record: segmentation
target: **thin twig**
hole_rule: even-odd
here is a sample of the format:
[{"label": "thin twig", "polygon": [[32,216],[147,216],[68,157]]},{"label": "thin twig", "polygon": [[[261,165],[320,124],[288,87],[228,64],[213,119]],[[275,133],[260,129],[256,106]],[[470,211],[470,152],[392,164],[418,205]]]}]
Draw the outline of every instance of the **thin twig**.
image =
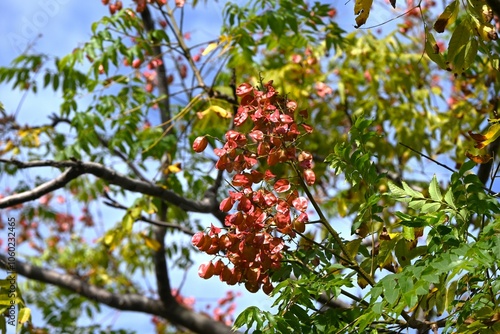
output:
[{"label": "thin twig", "polygon": [[444,168],[449,171],[453,173],[457,173],[457,171],[451,168],[446,165],[441,163],[434,159],[421,152],[420,152],[401,142],[399,142],[399,144],[407,148],[421,156],[422,156],[431,161]]}]

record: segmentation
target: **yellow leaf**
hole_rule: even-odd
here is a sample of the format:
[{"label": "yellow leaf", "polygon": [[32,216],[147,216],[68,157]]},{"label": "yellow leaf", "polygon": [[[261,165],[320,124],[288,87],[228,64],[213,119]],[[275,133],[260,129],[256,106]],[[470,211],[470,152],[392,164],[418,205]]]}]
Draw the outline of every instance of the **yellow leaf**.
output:
[{"label": "yellow leaf", "polygon": [[206,47],[202,53],[203,56],[205,56],[211,52],[218,47],[219,44],[216,42],[212,42],[214,43],[211,43]]},{"label": "yellow leaf", "polygon": [[492,25],[488,23],[487,25],[485,24],[479,24],[476,28],[476,30],[481,38],[485,41],[490,42],[488,41],[496,40],[498,39],[498,35],[495,30],[495,29]]},{"label": "yellow leaf", "polygon": [[392,239],[390,240],[394,239],[399,238],[397,237],[401,234],[399,233],[389,233],[389,237]]},{"label": "yellow leaf", "polygon": [[37,128],[38,129],[20,129],[18,132],[19,137],[21,138],[21,143],[26,146],[31,147],[38,147],[40,146],[40,142],[39,135],[41,133],[41,129]]},{"label": "yellow leaf", "polygon": [[114,239],[114,233],[110,233],[106,235],[105,236],[103,240],[104,244],[107,246],[111,246],[112,243]]},{"label": "yellow leaf", "polygon": [[10,140],[8,140],[3,149],[3,150],[0,151],[0,155],[3,154],[4,154],[12,150],[16,147],[12,141]]},{"label": "yellow leaf", "polygon": [[232,118],[232,113],[221,107],[217,106],[212,106],[213,111],[218,115],[223,118]]},{"label": "yellow leaf", "polygon": [[232,43],[233,37],[228,35],[221,35],[219,39],[220,39],[220,44],[218,45],[224,45],[222,50],[219,55],[220,56],[224,54],[231,49],[232,49],[234,44]]},{"label": "yellow leaf", "polygon": [[219,106],[213,105],[203,111],[198,113],[198,117],[201,119],[208,114],[213,112],[214,113],[218,115],[219,117],[228,119],[232,118],[232,113],[221,107]]},{"label": "yellow leaf", "polygon": [[26,323],[29,319],[31,315],[31,311],[30,308],[25,307],[21,309],[18,316],[18,323],[22,325],[22,324]]},{"label": "yellow leaf", "polygon": [[363,25],[366,21],[369,15],[373,0],[356,0],[355,6],[354,9],[354,14],[358,16],[355,18],[356,22],[356,26],[354,27],[358,28]]},{"label": "yellow leaf", "polygon": [[470,131],[469,130],[469,134],[476,142],[476,143],[475,147],[479,149],[483,148],[488,145],[490,144],[497,139],[500,135],[500,123],[494,123],[490,125],[490,126],[484,134],[477,134]]},{"label": "yellow leaf", "polygon": [[183,170],[181,168],[181,163],[178,162],[178,163],[171,165],[164,169],[164,174],[169,175],[167,174],[172,174],[177,173]]},{"label": "yellow leaf", "polygon": [[143,239],[145,241],[145,245],[156,252],[157,251],[161,248],[161,244],[157,241],[148,237],[144,232],[140,234],[139,234]]},{"label": "yellow leaf", "polygon": [[458,1],[454,1],[448,5],[440,16],[439,16],[434,25],[434,29],[439,33],[440,33],[444,32],[445,28],[451,24],[456,20],[458,13],[459,6],[458,5]]},{"label": "yellow leaf", "polygon": [[348,208],[347,209],[346,201],[342,199],[339,199],[337,202],[337,208],[338,212],[341,217],[346,217]]},{"label": "yellow leaf", "polygon": [[153,214],[157,212],[158,211],[156,207],[152,202],[151,200],[149,203],[149,206],[147,212],[149,214]]}]

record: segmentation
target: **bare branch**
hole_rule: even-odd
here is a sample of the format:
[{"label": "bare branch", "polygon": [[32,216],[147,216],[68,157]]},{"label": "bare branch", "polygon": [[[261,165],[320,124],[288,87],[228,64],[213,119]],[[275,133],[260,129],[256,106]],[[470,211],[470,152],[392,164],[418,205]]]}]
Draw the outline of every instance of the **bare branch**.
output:
[{"label": "bare branch", "polygon": [[[158,300],[152,299],[139,294],[134,294],[112,293],[105,289],[89,284],[77,276],[62,274],[52,270],[32,265],[28,263],[16,260],[16,272],[24,277],[57,286],[79,294],[87,298],[120,310],[141,312],[162,317],[176,324],[180,325],[198,333],[223,334],[235,333],[230,328],[222,323],[188,309],[179,304],[172,298],[166,306]],[[7,264],[7,256],[0,253],[0,268],[10,270]]]},{"label": "bare branch", "polygon": [[0,162],[16,165],[19,168],[50,167],[63,168],[69,168],[56,178],[41,185],[31,190],[5,197],[0,200],[0,208],[5,208],[30,201],[39,198],[45,194],[54,191],[63,187],[72,180],[84,174],[91,174],[106,181],[110,184],[119,186],[123,189],[152,196],[166,201],[188,212],[211,213],[220,220],[224,221],[225,214],[219,210],[215,194],[208,192],[204,198],[198,201],[183,197],[174,192],[163,187],[139,180],[133,179],[95,162],[69,161],[55,161],[49,160],[25,162],[17,160],[0,159]]},{"label": "bare branch", "polygon": [[[54,191],[63,187],[70,181],[76,178],[81,175],[77,169],[72,167],[65,171],[60,175],[54,179],[43,184],[29,191],[26,191],[18,194],[14,194],[0,199],[0,208],[6,208],[37,199],[46,194]],[[0,159],[0,162],[6,162],[9,160]],[[20,167],[16,162],[15,164]]]}]

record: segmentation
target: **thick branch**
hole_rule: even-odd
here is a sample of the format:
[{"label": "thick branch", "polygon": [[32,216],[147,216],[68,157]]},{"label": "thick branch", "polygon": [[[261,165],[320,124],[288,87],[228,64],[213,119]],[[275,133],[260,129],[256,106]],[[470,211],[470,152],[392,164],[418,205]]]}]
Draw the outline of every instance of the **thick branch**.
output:
[{"label": "thick branch", "polygon": [[[153,258],[158,290],[158,294],[162,302],[167,306],[174,298],[171,289],[170,284],[169,273],[166,261],[165,249],[165,245],[166,227],[153,226],[154,239],[160,244],[159,250],[155,251]],[[160,215],[164,217],[167,215]]]},{"label": "thick branch", "polygon": [[[161,117],[164,129],[171,120],[170,102],[169,89],[167,75],[165,66],[163,61],[156,67],[156,71],[158,79],[158,84],[157,84],[160,95],[165,95],[166,97],[163,102],[159,104],[161,112],[160,118]],[[149,33],[153,32],[155,29],[153,20],[148,6],[145,6],[144,12],[141,12],[141,16],[146,32]],[[152,45],[155,58],[163,60],[162,57],[162,51],[160,46],[156,44]]]},{"label": "thick branch", "polygon": [[160,186],[154,185],[143,181],[130,178],[100,164],[92,162],[70,161],[53,161],[49,160],[39,161],[24,162],[17,160],[12,160],[0,159],[0,162],[13,164],[20,168],[48,167],[65,168],[69,168],[56,178],[41,185],[31,190],[16,194],[0,199],[0,209],[9,207],[36,199],[46,194],[61,188],[65,186],[70,181],[84,174],[91,174],[106,181],[111,184],[119,186],[123,189],[148,195],[162,199],[188,212],[211,213],[215,215],[219,220],[223,221],[225,216],[218,208],[218,204],[215,196],[208,191],[206,197],[199,201],[188,199]]},{"label": "thick branch", "polygon": [[[64,274],[48,269],[43,268],[19,261],[16,261],[16,272],[24,277],[57,286],[79,294],[87,298],[120,310],[135,311],[160,316],[172,322],[183,326],[195,332],[200,333],[226,334],[234,333],[230,328],[223,324],[186,308],[176,302],[172,299],[168,305],[164,305],[159,300],[155,300],[138,294],[122,294],[112,293],[104,289],[92,285],[75,276]],[[7,269],[7,256],[0,254],[0,268]]]}]

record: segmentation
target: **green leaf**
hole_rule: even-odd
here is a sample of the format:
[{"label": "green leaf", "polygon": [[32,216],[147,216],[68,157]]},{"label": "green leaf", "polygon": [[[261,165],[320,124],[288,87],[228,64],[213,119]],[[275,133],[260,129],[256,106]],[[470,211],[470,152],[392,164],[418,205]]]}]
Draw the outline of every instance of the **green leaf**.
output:
[{"label": "green leaf", "polygon": [[[463,50],[471,38],[471,31],[469,26],[465,20],[462,20],[456,27],[454,31],[450,40],[448,50],[447,61],[456,67],[458,60],[454,58],[456,58],[459,53]],[[462,69],[460,67],[459,69],[453,68],[455,74],[458,69],[462,73]],[[462,53],[462,60],[464,56]]]},{"label": "green leaf", "polygon": [[382,281],[382,284],[384,288],[384,298],[389,304],[390,305],[394,305],[396,302],[399,296],[400,290],[394,278],[395,275],[390,275],[385,277]]},{"label": "green leaf", "polygon": [[416,200],[412,200],[408,205],[409,207],[415,210],[419,210],[428,202],[424,199],[420,199]]},{"label": "green leaf", "polygon": [[403,226],[403,238],[406,240],[411,241],[415,239],[415,232],[413,227],[405,226]]},{"label": "green leaf", "polygon": [[437,180],[436,175],[434,175],[431,182],[429,186],[429,194],[432,200],[437,201],[441,201],[442,199],[441,190],[440,192],[440,187]]},{"label": "green leaf", "polygon": [[445,69],[447,67],[442,53],[442,50],[439,50],[439,47],[432,33],[428,32],[426,32],[425,49],[425,51],[428,57],[438,65],[441,69]]},{"label": "green leaf", "polygon": [[429,202],[430,203],[425,203],[420,209],[422,213],[431,213],[439,211],[441,207],[441,203]]},{"label": "green leaf", "polygon": [[233,326],[233,330],[235,330],[242,327],[246,325],[250,326],[253,322],[253,315],[257,307],[253,306],[246,308],[244,311],[239,314],[235,321]]},{"label": "green leaf", "polygon": [[464,57],[462,69],[464,71],[468,69],[473,63],[478,52],[478,43],[477,39],[473,38],[471,39],[470,39],[466,46],[464,50]]},{"label": "green leaf", "polygon": [[424,198],[423,194],[419,192],[414,190],[410,187],[408,185],[406,182],[402,181],[402,185],[406,194],[412,197],[423,198]]},{"label": "green leaf", "polygon": [[455,210],[457,209],[456,205],[455,205],[453,193],[451,188],[449,188],[446,192],[444,198],[445,201],[449,206]]},{"label": "green leaf", "polygon": [[52,82],[53,90],[56,91],[59,87],[59,76],[56,72],[56,74],[54,74],[52,78]]},{"label": "green leaf", "polygon": [[392,194],[397,197],[406,197],[408,196],[406,192],[401,188],[394,184],[393,182],[389,181],[388,184],[389,189]]},{"label": "green leaf", "polygon": [[459,175],[462,176],[468,171],[472,170],[476,165],[476,164],[474,161],[470,160],[462,164],[462,165],[459,170]]}]

